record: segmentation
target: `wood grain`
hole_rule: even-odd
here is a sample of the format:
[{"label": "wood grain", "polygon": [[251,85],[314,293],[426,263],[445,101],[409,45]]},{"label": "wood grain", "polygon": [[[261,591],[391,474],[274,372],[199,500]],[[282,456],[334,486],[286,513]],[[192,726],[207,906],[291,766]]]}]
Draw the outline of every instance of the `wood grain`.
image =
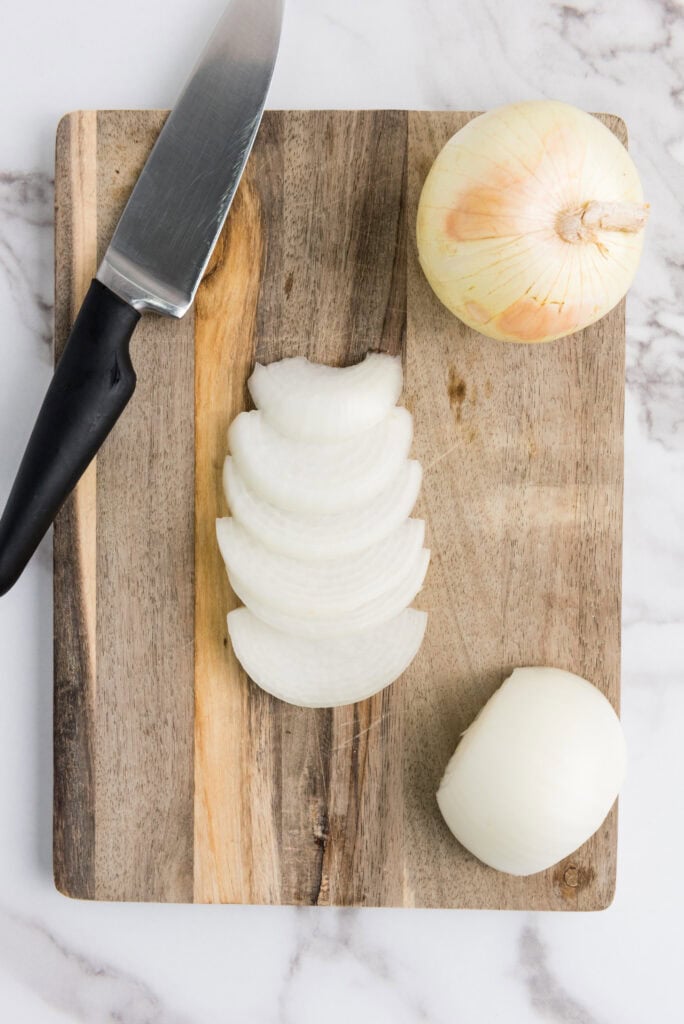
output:
[{"label": "wood grain", "polygon": [[[598,909],[613,899],[617,818],[614,811],[598,834],[571,859],[548,872],[525,879],[510,878],[485,867],[457,846],[431,802],[456,741],[486,700],[515,666],[548,664],[579,673],[598,685],[617,708],[619,686],[620,588],[624,375],[624,308],[622,304],[599,324],[559,343],[537,346],[503,344],[485,339],[450,315],[436,301],[419,267],[412,230],[408,262],[407,402],[420,426],[416,438],[417,454],[426,469],[421,504],[434,554],[428,582],[420,600],[431,616],[422,652],[401,683],[406,819],[406,869],[414,904],[549,909]],[[452,134],[474,115],[453,113],[409,114],[409,222],[413,230],[420,190],[433,158]],[[624,139],[624,125],[616,118],[606,118],[611,128]],[[430,757],[424,754],[430,736]]]},{"label": "wood grain", "polygon": [[[71,895],[102,899],[187,900],[192,898],[193,718],[194,344],[193,317],[175,324],[150,317],[141,322],[131,350],[139,381],[134,399],[97,456],[97,471],[88,472],[58,522],[55,547],[56,727],[55,875],[58,886]],[[60,124],[57,178],[57,339],[64,342],[74,313],[165,117],[163,112],[128,113],[103,112],[71,115]]]},{"label": "wood grain", "polygon": [[[54,527],[54,594],[55,616],[54,649],[54,814],[53,853],[55,884],[64,894],[93,898],[95,894],[94,861],[95,828],[94,757],[93,737],[96,676],[96,533],[97,513],[96,490],[96,460],[93,461],[57,517]],[[59,124],[56,141],[55,221],[58,244],[55,284],[55,359],[59,358],[97,265],[97,182],[95,152],[97,127],[96,112],[81,112],[65,117]]]},{"label": "wood grain", "polygon": [[[57,558],[56,624],[61,654],[56,680],[55,872],[61,889],[98,898],[337,905],[597,909],[611,902],[615,874],[616,812],[584,848],[551,871],[525,880],[500,875],[475,861],[449,836],[434,801],[435,788],[460,733],[516,664],[556,664],[593,680],[618,705],[625,306],[582,334],[544,347],[490,343],[450,316],[435,299],[419,269],[412,226],[425,174],[445,140],[472,115],[440,112],[268,112],[193,315],[183,323],[147,320],[132,355],[141,380],[136,401],[98,459],[94,511],[76,503],[62,522]],[[230,649],[224,616],[235,603],[215,544],[214,519],[227,512],[220,486],[228,422],[249,403],[245,383],[253,363],[301,353],[337,365],[355,361],[370,349],[404,353],[407,404],[416,416],[415,452],[427,470],[419,511],[425,517],[434,560],[418,604],[431,612],[428,634],[418,659],[397,685],[363,704],[327,712],[293,708],[268,697],[246,678]],[[64,336],[76,302],[65,282],[88,280],[82,268],[96,228],[100,250],[164,118],[160,112],[120,112],[67,118],[58,149],[58,335]],[[88,587],[83,559],[97,570],[97,588]],[[606,116],[605,121],[625,141],[622,122]],[[89,125],[88,144],[76,144],[83,124]]]},{"label": "wood grain", "polygon": [[352,709],[313,711],[286,707],[249,683],[233,655],[226,635],[225,614],[234,604],[216,548],[214,519],[227,513],[220,480],[228,423],[247,406],[245,382],[256,358],[268,361],[304,351],[313,359],[338,363],[355,362],[368,347],[401,352],[405,323],[404,205],[405,191],[406,115],[394,112],[297,113],[267,114],[222,244],[198,296],[196,328],[196,517],[197,523],[195,900],[204,901],[315,903],[358,902],[356,886],[363,883],[371,901],[382,897],[355,865],[361,849],[379,860],[392,828],[366,834],[360,807],[377,818],[381,789],[367,787],[366,765],[370,756],[379,774],[391,774],[394,760],[378,729],[377,744],[358,736],[364,729],[373,741],[384,697]]},{"label": "wood grain", "polygon": [[[214,253],[210,268],[197,296],[196,361],[196,496],[195,740],[194,897],[197,902],[251,902],[254,866],[262,865],[267,874],[261,879],[264,895],[278,892],[269,872],[277,866],[277,847],[272,841],[268,815],[270,773],[263,773],[264,793],[252,792],[261,777],[253,769],[254,752],[249,745],[250,686],[233,654],[227,637],[226,613],[236,605],[221,560],[216,560],[216,518],[225,514],[221,483],[228,428],[235,411],[245,408],[245,381],[251,371],[263,244],[260,228],[260,201],[253,185],[253,161],[234,203],[229,224]],[[252,818],[262,808],[266,809],[265,829],[258,829]]]},{"label": "wood grain", "polygon": [[[176,900],[192,899],[193,738],[194,468],[194,327],[192,316],[175,323],[152,317],[143,318],[132,343],[132,359],[138,378],[131,414],[122,416],[97,458],[98,547],[96,767],[96,889],[99,899]],[[124,204],[166,116],[160,112],[129,117],[117,112],[99,112],[97,139],[98,197],[98,255],[102,257]]]}]

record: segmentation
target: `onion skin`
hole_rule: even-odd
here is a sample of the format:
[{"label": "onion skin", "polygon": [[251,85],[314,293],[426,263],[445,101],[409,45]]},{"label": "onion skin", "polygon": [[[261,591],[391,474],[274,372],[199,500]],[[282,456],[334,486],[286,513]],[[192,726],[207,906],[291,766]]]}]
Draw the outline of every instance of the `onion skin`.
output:
[{"label": "onion skin", "polygon": [[480,333],[497,340],[531,343],[551,341],[582,329],[600,319],[623,298],[631,284],[640,260],[647,212],[638,172],[624,146],[597,118],[569,105],[553,101],[535,101],[499,108],[475,118],[454,135],[435,160],[424,185],[418,209],[417,238],[420,263],[435,294],[451,312]]},{"label": "onion skin", "polygon": [[589,682],[571,673],[551,668],[526,668],[516,670],[495,693],[462,738],[446,770],[437,795],[438,804],[449,829],[462,844],[488,866],[513,875],[524,876],[545,870],[575,851],[600,827],[616,798],[624,779],[626,764],[625,742],[620,722],[608,700]]}]

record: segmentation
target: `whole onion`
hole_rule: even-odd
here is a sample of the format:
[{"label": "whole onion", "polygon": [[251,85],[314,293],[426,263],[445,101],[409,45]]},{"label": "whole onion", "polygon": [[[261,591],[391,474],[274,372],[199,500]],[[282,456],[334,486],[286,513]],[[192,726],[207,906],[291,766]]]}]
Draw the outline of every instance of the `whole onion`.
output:
[{"label": "whole onion", "polygon": [[578,331],[601,318],[622,299],[631,284],[639,262],[648,211],[635,165],[623,145],[600,120],[570,105],[553,101],[532,101],[501,107],[475,118],[454,135],[438,155],[424,185],[418,209],[417,238],[420,261],[432,289],[448,309],[478,332],[501,341],[544,342]]}]

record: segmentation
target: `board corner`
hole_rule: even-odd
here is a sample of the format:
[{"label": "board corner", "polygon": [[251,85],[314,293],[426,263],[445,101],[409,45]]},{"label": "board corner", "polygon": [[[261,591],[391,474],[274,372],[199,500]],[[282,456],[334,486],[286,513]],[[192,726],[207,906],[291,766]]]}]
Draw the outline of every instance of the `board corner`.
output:
[{"label": "board corner", "polygon": [[78,880],[71,877],[64,864],[53,854],[53,862],[52,879],[55,891],[64,898],[73,901],[79,901],[92,902],[94,898],[92,893],[79,884]]}]

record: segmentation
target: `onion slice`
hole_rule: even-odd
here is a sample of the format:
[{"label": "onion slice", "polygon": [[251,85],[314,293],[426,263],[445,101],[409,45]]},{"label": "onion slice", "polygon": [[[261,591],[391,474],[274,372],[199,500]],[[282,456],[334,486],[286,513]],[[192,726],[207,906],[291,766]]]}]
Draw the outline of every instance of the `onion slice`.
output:
[{"label": "onion slice", "polygon": [[245,484],[232,459],[229,455],[224,464],[223,479],[225,495],[234,519],[257,540],[272,551],[291,557],[307,561],[336,559],[355,554],[368,548],[384,539],[409,517],[419,494],[422,475],[420,463],[414,460],[406,461],[393,481],[370,504],[349,512],[329,515],[300,515],[280,509],[258,498]]},{"label": "onion slice", "polygon": [[412,439],[412,417],[405,408],[396,408],[378,425],[350,440],[324,445],[293,441],[282,436],[265,420],[261,412],[241,413],[233,422],[228,433],[230,449],[237,468],[248,487],[264,500],[285,510],[311,514],[333,514],[361,507],[376,498],[396,476],[403,462],[408,456]]},{"label": "onion slice", "polygon": [[331,707],[354,703],[370,697],[397,679],[412,662],[422,642],[427,622],[427,614],[410,608],[388,622],[363,633],[331,640],[306,639],[277,631],[256,618],[247,608],[238,608],[228,615],[228,630],[236,657],[252,680],[269,693],[286,702],[306,707]]},{"label": "onion slice", "polygon": [[403,523],[386,538],[367,550],[345,558],[326,562],[305,562],[272,552],[257,541],[232,518],[217,519],[217,535],[220,549],[229,575],[260,602],[282,612],[312,619],[348,614],[363,605],[394,590],[406,574],[407,567],[416,564],[420,557],[426,526],[422,520],[410,519]]},{"label": "onion slice", "polygon": [[422,586],[429,566],[430,550],[422,549],[415,560],[408,564],[393,589],[344,614],[304,617],[292,611],[282,611],[258,597],[239,579],[229,572],[229,581],[236,595],[257,617],[277,630],[300,637],[323,638],[341,637],[369,630],[396,617],[412,603]]},{"label": "onion slice", "polygon": [[361,363],[343,368],[314,363],[303,357],[285,359],[265,366],[257,363],[248,382],[250,392],[257,408],[263,411],[266,418],[281,434],[295,440],[317,442],[334,442],[356,435],[376,425],[384,419],[399,399],[403,383],[400,357],[370,353]]}]

